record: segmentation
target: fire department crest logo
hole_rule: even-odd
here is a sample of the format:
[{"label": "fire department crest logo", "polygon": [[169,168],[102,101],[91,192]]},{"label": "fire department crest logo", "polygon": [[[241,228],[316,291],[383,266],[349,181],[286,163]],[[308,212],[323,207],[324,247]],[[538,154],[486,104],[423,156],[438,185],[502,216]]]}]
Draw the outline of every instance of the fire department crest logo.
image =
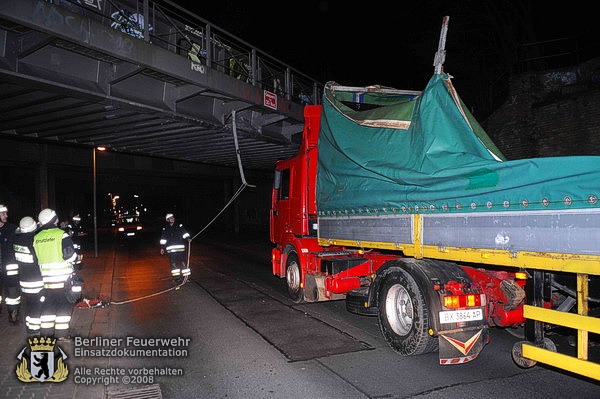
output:
[{"label": "fire department crest logo", "polygon": [[63,350],[57,346],[57,352],[55,352],[56,339],[48,337],[28,339],[29,345],[29,352],[27,346],[22,349],[16,358],[21,362],[17,365],[16,374],[19,380],[23,382],[61,382],[67,379],[68,373],[68,368],[65,362],[67,356]]}]

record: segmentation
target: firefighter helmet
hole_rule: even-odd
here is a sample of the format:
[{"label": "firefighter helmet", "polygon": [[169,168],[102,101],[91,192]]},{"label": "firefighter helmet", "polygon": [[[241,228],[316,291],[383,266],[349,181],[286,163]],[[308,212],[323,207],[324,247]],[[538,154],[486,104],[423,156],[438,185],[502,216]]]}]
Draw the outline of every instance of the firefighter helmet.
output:
[{"label": "firefighter helmet", "polygon": [[21,219],[19,225],[20,231],[23,233],[27,233],[35,231],[37,227],[37,225],[35,221],[32,217],[26,216]]},{"label": "firefighter helmet", "polygon": [[0,204],[0,212],[8,212],[8,209],[6,205]]},{"label": "firefighter helmet", "polygon": [[39,213],[38,218],[39,222],[43,225],[54,223],[58,220],[58,218],[55,211],[51,209],[47,208],[45,209],[44,209]]},{"label": "firefighter helmet", "polygon": [[81,221],[81,218],[79,214],[77,214],[73,216],[72,220],[75,221]]},{"label": "firefighter helmet", "polygon": [[169,221],[168,220],[168,219],[173,217],[175,216],[171,213],[167,213],[165,217],[165,220]]}]

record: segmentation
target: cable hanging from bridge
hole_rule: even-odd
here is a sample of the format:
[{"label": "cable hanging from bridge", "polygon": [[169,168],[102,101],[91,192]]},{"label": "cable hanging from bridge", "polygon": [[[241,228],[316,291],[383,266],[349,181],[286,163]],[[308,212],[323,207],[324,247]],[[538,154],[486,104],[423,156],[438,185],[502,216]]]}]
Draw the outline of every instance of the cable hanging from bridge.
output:
[{"label": "cable hanging from bridge", "polygon": [[196,239],[195,238],[207,229],[236,199],[246,187],[257,187],[246,182],[242,163],[237,134],[236,115],[236,110],[232,110],[231,114],[232,122],[232,130],[234,141],[236,155],[237,159],[238,167],[242,184],[237,190],[232,197],[217,214],[209,223],[196,234],[190,240]]},{"label": "cable hanging from bridge", "polygon": [[[236,116],[236,112],[234,109],[231,114],[232,122],[232,130],[238,166],[242,183],[242,184],[233,195],[229,201],[225,205],[210,222],[189,240],[187,251],[187,267],[189,268],[190,263],[191,245],[192,240],[202,233],[230,206],[246,187],[257,187],[248,183],[245,178],[241,157],[237,135]],[[189,281],[189,275],[186,275],[181,283],[177,285],[155,293],[128,300],[120,301],[109,301],[109,304],[114,305],[121,305],[146,299],[166,293],[174,290],[178,290]],[[90,301],[84,299],[84,302],[90,307]]]}]

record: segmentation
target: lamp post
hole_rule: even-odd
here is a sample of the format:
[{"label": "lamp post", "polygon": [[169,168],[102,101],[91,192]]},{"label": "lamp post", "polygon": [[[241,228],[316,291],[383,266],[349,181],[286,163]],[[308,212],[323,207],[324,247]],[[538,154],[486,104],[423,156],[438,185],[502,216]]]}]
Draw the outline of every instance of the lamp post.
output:
[{"label": "lamp post", "polygon": [[96,182],[97,178],[96,161],[96,151],[105,151],[107,147],[101,146],[97,146],[92,149],[93,157],[93,212],[94,234],[94,255],[97,259],[98,255],[98,248],[97,227],[97,205]]}]

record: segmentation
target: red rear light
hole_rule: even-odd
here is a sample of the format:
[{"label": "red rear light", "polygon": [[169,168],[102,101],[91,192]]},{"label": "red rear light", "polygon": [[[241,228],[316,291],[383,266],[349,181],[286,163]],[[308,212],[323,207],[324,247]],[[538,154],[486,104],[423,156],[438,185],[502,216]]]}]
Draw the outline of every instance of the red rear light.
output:
[{"label": "red rear light", "polygon": [[479,307],[485,304],[485,299],[482,294],[468,294],[464,295],[452,295],[444,296],[443,301],[443,306],[447,308],[456,309],[470,307]]}]

